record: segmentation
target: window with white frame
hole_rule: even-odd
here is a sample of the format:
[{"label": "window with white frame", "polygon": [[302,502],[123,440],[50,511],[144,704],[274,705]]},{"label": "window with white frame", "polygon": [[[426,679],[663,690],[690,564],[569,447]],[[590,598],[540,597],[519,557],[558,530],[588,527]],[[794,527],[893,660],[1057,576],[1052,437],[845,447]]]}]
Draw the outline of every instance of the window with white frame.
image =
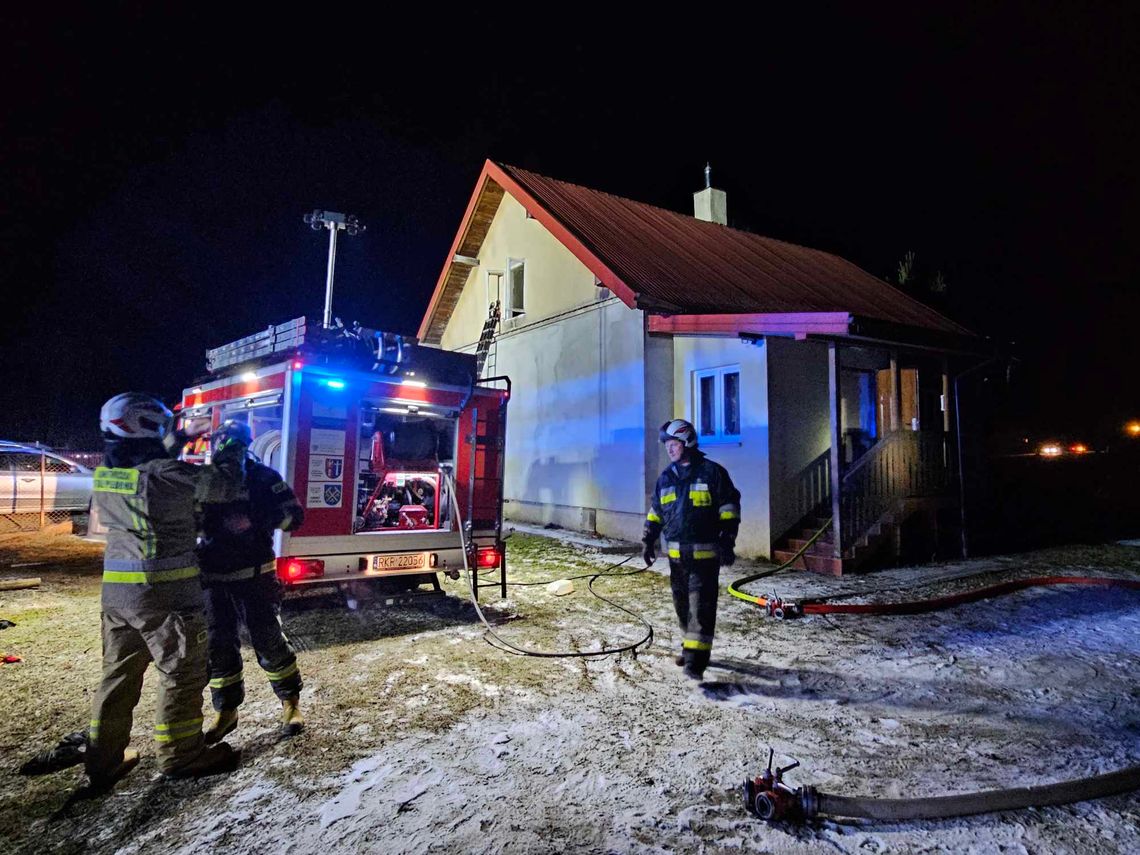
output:
[{"label": "window with white frame", "polygon": [[740,369],[738,365],[693,371],[693,420],[701,441],[739,441],[741,436],[740,401]]},{"label": "window with white frame", "polygon": [[521,259],[508,259],[507,280],[507,286],[508,290],[504,317],[513,318],[523,315],[525,311],[525,261]]}]

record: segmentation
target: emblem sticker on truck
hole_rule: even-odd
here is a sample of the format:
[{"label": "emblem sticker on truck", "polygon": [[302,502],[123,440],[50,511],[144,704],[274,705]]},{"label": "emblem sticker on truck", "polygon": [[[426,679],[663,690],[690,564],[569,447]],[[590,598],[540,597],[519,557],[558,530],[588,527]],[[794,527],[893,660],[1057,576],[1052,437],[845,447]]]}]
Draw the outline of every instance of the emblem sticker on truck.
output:
[{"label": "emblem sticker on truck", "polygon": [[314,455],[310,458],[309,467],[309,481],[341,481],[344,469],[344,458],[340,456],[332,456]]},{"label": "emblem sticker on truck", "polygon": [[343,498],[343,486],[339,483],[309,483],[306,499],[306,506],[310,508],[338,508],[342,506]]}]

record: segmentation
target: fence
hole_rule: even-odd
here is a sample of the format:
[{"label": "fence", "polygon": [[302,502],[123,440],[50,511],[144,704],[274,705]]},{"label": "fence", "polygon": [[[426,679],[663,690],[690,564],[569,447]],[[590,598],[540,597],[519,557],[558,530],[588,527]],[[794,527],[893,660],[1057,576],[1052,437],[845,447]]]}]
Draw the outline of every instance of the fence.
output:
[{"label": "fence", "polygon": [[77,463],[90,470],[103,460],[100,452],[48,450],[36,445],[6,443],[0,451],[0,533],[37,530],[54,525],[69,524],[81,530],[85,527],[92,486],[92,474],[72,464]]}]

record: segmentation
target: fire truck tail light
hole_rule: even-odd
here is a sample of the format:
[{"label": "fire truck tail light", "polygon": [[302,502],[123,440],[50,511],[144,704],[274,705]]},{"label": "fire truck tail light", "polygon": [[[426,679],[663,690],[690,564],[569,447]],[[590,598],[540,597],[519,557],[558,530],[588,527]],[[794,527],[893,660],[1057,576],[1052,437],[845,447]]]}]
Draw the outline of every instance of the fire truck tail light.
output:
[{"label": "fire truck tail light", "polygon": [[495,547],[483,547],[478,549],[477,554],[477,564],[479,568],[491,568],[498,567],[500,562],[500,554]]},{"label": "fire truck tail light", "polygon": [[299,360],[295,360],[292,365],[293,369],[300,370],[303,366],[303,362]]},{"label": "fire truck tail light", "polygon": [[287,584],[309,578],[318,578],[324,576],[324,560],[316,559],[278,558],[276,564],[276,572],[279,579]]}]

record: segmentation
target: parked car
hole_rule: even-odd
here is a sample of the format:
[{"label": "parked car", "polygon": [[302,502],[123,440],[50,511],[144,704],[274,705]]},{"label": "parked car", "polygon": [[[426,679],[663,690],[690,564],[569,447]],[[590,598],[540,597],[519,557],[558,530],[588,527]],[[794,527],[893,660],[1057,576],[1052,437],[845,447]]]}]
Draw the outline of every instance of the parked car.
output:
[{"label": "parked car", "polygon": [[0,514],[25,513],[39,513],[42,504],[45,511],[87,512],[92,492],[92,470],[42,447],[7,441],[0,441]]}]

